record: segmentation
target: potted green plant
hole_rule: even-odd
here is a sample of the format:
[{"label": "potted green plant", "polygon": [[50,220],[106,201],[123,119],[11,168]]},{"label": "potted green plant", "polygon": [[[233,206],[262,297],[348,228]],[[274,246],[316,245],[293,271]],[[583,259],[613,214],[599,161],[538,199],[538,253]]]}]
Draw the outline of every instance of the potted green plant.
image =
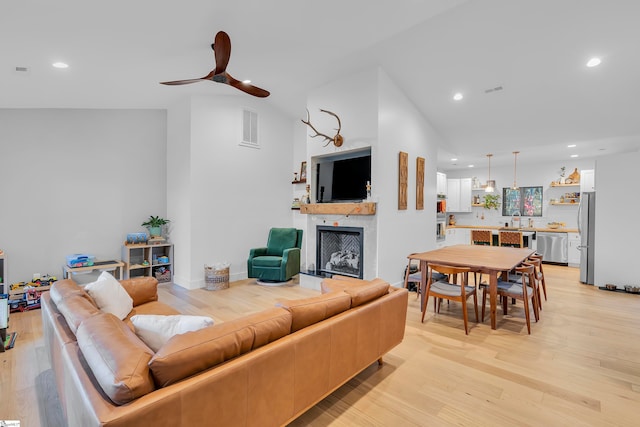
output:
[{"label": "potted green plant", "polygon": [[486,194],[484,197],[484,208],[487,209],[493,209],[497,210],[499,208],[500,204],[500,195],[498,194]]},{"label": "potted green plant", "polygon": [[170,220],[162,218],[158,216],[150,216],[148,220],[140,224],[148,229],[151,237],[160,237],[162,234],[162,227],[170,222]]}]

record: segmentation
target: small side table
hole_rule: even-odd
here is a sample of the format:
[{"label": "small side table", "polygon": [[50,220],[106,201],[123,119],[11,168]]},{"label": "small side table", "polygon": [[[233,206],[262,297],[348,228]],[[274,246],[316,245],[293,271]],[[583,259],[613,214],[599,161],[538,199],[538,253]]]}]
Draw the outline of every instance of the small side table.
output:
[{"label": "small side table", "polygon": [[93,266],[75,267],[70,267],[66,265],[63,266],[63,278],[68,278],[72,273],[83,272],[98,270],[102,271],[107,270],[114,270],[115,268],[116,275],[114,275],[118,280],[122,280],[122,272],[124,265],[124,263],[120,261],[111,260],[109,261],[95,261]]}]

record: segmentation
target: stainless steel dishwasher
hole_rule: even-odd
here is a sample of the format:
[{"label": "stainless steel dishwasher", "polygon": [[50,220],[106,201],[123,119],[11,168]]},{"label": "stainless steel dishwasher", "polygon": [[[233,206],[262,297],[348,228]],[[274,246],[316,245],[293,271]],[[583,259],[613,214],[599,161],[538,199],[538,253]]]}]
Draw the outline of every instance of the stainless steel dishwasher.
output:
[{"label": "stainless steel dishwasher", "polygon": [[536,251],[543,256],[543,261],[548,262],[567,264],[568,262],[568,237],[567,233],[559,232],[536,232],[537,247]]}]

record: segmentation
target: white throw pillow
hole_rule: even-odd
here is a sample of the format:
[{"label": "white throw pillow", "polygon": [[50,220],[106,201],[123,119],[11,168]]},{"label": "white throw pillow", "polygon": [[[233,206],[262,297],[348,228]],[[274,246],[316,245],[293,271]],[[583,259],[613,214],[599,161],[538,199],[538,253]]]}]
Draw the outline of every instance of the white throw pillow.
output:
[{"label": "white throw pillow", "polygon": [[134,326],[136,335],[143,341],[156,353],[170,338],[176,335],[198,330],[214,324],[213,319],[205,316],[179,315],[134,315],[130,319]]},{"label": "white throw pillow", "polygon": [[94,300],[101,311],[111,313],[122,320],[130,313],[133,308],[133,300],[119,282],[110,273],[105,271],[99,277],[97,281],[85,285],[85,289]]}]

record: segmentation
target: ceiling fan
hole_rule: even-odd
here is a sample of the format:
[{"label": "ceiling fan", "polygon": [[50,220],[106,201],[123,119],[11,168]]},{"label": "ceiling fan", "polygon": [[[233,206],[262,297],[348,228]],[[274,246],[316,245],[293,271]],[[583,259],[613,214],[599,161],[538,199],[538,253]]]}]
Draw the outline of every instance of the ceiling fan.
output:
[{"label": "ceiling fan", "polygon": [[233,78],[230,74],[225,71],[231,54],[231,43],[228,34],[223,31],[219,31],[215,37],[214,42],[211,46],[214,52],[216,67],[207,75],[201,78],[182,80],[163,82],[159,83],[169,85],[180,85],[193,83],[206,80],[227,84],[251,95],[258,97],[266,97],[270,95],[269,91],[260,88]]}]

